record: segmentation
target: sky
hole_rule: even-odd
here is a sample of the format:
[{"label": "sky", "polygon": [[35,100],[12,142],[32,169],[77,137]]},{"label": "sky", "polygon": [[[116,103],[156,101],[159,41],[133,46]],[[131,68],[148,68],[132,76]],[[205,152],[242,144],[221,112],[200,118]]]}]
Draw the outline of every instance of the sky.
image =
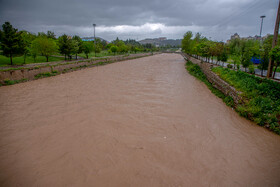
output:
[{"label": "sky", "polygon": [[93,28],[92,23],[96,24],[96,36],[100,37],[106,40],[111,41],[118,37],[123,40],[130,39],[139,40],[149,38],[166,37],[172,39],[182,39],[184,34],[188,31],[197,32],[210,39],[218,41],[226,41],[232,34],[237,33],[242,37],[259,35],[261,22],[260,16],[265,15],[263,26],[262,35],[273,34],[279,0],[0,0],[0,25],[8,21],[16,28],[20,30],[26,30],[34,33],[52,31],[58,36],[63,34],[72,35],[78,35],[82,37],[88,37],[93,36]]}]

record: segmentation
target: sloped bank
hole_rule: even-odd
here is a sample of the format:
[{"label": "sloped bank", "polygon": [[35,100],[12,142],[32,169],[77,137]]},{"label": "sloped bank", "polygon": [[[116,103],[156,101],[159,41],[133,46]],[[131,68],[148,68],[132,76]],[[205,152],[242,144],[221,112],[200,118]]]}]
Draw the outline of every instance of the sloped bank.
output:
[{"label": "sloped bank", "polygon": [[[186,66],[189,73],[196,77],[205,83],[214,94],[223,99],[226,104],[232,107],[242,116],[255,122],[259,125],[263,126],[272,131],[280,135],[280,111],[279,102],[280,104],[279,95],[280,88],[277,82],[264,79],[254,77],[245,73],[221,68],[212,68],[212,65],[207,63],[202,62],[185,54],[181,54],[186,58],[187,62]],[[234,105],[228,102],[228,97],[234,101]],[[238,90],[233,87],[237,86]],[[225,81],[230,81],[230,85],[228,82]],[[239,90],[243,92],[237,91]]]},{"label": "sloped bank", "polygon": [[211,71],[211,69],[213,65],[207,63],[203,63],[203,62],[188,55],[184,53],[182,53],[182,55],[186,60],[190,60],[193,63],[199,65],[202,71],[205,75],[207,79],[213,86],[214,87],[221,91],[224,94],[228,96],[232,97],[233,100],[235,104],[236,105],[241,102],[242,102],[241,92],[236,90],[235,88],[231,86],[226,82],[219,77],[218,75]]},{"label": "sloped bank", "polygon": [[[8,69],[4,69],[0,71],[0,84],[3,85],[9,85],[21,82],[23,82],[40,78],[52,76],[59,74],[73,71],[81,69],[88,67],[98,66],[99,65],[103,65],[115,62],[133,59],[149,56],[154,55],[151,53],[143,53],[141,54],[133,54],[125,56],[116,56],[105,58],[97,59],[93,59],[73,62],[69,62],[54,64],[43,64],[33,67],[24,67]],[[156,54],[158,53],[153,53]]]}]

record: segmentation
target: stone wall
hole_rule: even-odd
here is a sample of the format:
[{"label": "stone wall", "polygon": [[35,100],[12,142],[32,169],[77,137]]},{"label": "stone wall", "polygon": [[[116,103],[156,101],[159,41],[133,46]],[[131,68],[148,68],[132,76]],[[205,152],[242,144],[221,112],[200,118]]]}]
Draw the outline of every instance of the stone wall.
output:
[{"label": "stone wall", "polygon": [[101,62],[114,62],[132,59],[142,57],[153,55],[150,53],[144,53],[142,54],[132,54],[128,56],[115,56],[97,59],[93,59],[89,60],[79,61],[59,63],[49,63],[41,64],[37,66],[29,67],[28,66],[24,67],[20,67],[20,69],[12,70],[6,70],[4,69],[0,71],[0,83],[2,84],[7,80],[15,81],[22,80],[32,80],[36,79],[36,75],[50,72],[62,73],[75,70],[80,68],[84,68],[89,66],[93,66],[98,63]]},{"label": "stone wall", "polygon": [[233,87],[223,80],[216,74],[211,70],[213,66],[213,65],[202,61],[194,58],[184,53],[182,53],[182,55],[186,60],[190,60],[191,62],[200,66],[201,68],[201,69],[210,83],[216,88],[226,95],[232,97],[236,105],[241,102],[242,102],[242,98],[241,96],[242,92],[238,91]]}]

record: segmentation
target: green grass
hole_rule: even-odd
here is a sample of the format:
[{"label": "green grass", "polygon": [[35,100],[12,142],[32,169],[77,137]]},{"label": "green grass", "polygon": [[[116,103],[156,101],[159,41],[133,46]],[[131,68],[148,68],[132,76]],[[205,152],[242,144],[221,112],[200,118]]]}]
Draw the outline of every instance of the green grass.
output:
[{"label": "green grass", "polygon": [[224,95],[222,92],[214,87],[213,86],[207,79],[203,72],[202,72],[200,67],[198,65],[194,64],[190,61],[187,61],[186,66],[186,68],[190,74],[199,79],[200,81],[204,82],[211,91],[213,93],[218,97],[222,99],[228,106],[232,107],[234,106],[234,102],[232,98],[232,97]]},{"label": "green grass", "polygon": [[280,117],[280,84],[276,82],[266,79],[262,79],[258,77],[253,76],[241,71],[234,71],[227,68],[216,67],[211,70],[214,72],[227,82],[238,90],[242,92],[242,96],[244,101],[245,102],[236,107],[237,112],[242,116],[243,116],[254,121],[261,126],[265,126],[280,135],[280,129],[279,125]]},{"label": "green grass", "polygon": [[[26,58],[26,64],[35,63],[39,63],[46,62],[46,58],[43,56],[39,56],[36,58],[36,62],[34,62],[34,59],[32,57],[28,56]],[[2,55],[0,55],[0,66],[10,66],[10,58],[6,57]],[[13,57],[13,64],[16,65],[23,65],[24,61],[24,57],[22,56],[18,57]],[[49,57],[49,62],[56,61],[60,61],[64,60],[64,58],[60,57]]]},{"label": "green grass", "polygon": [[54,76],[58,74],[58,72],[57,71],[54,71],[50,72],[42,73],[35,75],[35,79],[37,79],[41,78]]},{"label": "green grass", "polygon": [[[23,82],[27,81],[27,79],[16,80],[12,80],[6,79],[5,78],[3,86],[4,85],[11,85]],[[2,86],[1,84],[0,86]]]}]

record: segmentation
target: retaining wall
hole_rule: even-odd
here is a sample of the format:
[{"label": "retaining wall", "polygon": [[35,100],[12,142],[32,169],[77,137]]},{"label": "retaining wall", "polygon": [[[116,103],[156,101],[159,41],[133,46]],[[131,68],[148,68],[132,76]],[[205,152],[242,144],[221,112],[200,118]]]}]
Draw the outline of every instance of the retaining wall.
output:
[{"label": "retaining wall", "polygon": [[241,96],[242,92],[238,91],[233,87],[223,80],[216,74],[211,70],[213,66],[213,65],[202,61],[194,58],[184,53],[182,53],[182,56],[187,60],[189,60],[195,64],[199,65],[201,69],[210,83],[216,88],[226,95],[232,97],[236,105],[241,102],[242,102],[242,98]]}]

